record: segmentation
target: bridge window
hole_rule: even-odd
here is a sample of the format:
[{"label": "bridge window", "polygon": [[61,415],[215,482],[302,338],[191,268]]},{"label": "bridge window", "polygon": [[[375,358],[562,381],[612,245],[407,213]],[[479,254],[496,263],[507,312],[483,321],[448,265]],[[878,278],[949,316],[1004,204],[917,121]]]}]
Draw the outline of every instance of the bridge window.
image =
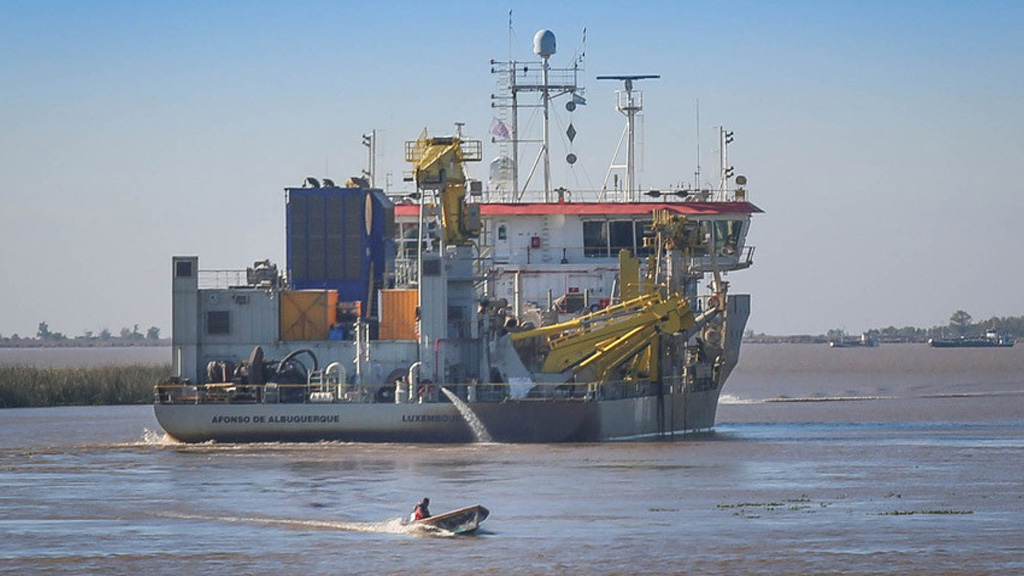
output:
[{"label": "bridge window", "polygon": [[584,251],[584,256],[599,258],[618,257],[619,251],[623,249],[629,250],[633,255],[646,255],[650,251],[644,247],[643,239],[645,232],[645,225],[642,221],[624,220],[615,220],[611,221],[583,221]]},{"label": "bridge window", "polygon": [[716,254],[720,255],[729,256],[735,255],[738,249],[743,222],[742,220],[713,221],[714,229],[714,238]]},{"label": "bridge window", "polygon": [[609,225],[609,231],[610,257],[617,257],[621,249],[629,250],[632,254],[635,248],[634,235],[634,221],[612,221],[608,223]]},{"label": "bridge window", "polygon": [[608,252],[608,239],[607,222],[603,221],[583,221],[583,228],[584,252],[585,257],[606,257]]},{"label": "bridge window", "polygon": [[636,245],[634,255],[638,257],[651,255],[654,251],[654,246],[655,236],[650,222],[634,221],[635,230],[634,234]]}]

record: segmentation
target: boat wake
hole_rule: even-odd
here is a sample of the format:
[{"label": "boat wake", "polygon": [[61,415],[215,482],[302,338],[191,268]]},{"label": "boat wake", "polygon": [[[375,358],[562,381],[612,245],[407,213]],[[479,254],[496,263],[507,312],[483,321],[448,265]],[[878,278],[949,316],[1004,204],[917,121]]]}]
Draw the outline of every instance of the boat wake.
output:
[{"label": "boat wake", "polygon": [[897,396],[874,395],[867,395],[861,396],[826,396],[804,397],[789,397],[783,396],[764,399],[762,402],[767,403],[799,403],[822,402],[844,402],[859,401],[890,400],[897,399]]},{"label": "boat wake", "polygon": [[143,445],[156,446],[164,446],[181,444],[181,442],[172,438],[166,432],[152,430],[144,427],[141,439],[139,443]]},{"label": "boat wake", "polygon": [[374,522],[307,520],[280,518],[254,517],[217,516],[171,513],[162,513],[157,516],[177,519],[279,526],[292,529],[303,530],[328,530],[354,532],[393,534],[405,534],[425,536],[444,537],[454,536],[454,533],[433,526],[407,523],[404,519],[400,517]]},{"label": "boat wake", "polygon": [[946,392],[922,394],[902,395],[856,394],[809,396],[792,396],[782,395],[759,399],[742,398],[733,395],[723,394],[718,402],[723,405],[745,405],[787,403],[819,403],[842,402],[880,401],[907,399],[952,398],[978,398],[1014,396],[1024,395],[1024,390],[1007,390],[1005,391],[956,392]]},{"label": "boat wake", "polygon": [[730,405],[762,404],[765,400],[755,399],[750,399],[742,398],[729,394],[722,394],[719,399],[719,404]]}]

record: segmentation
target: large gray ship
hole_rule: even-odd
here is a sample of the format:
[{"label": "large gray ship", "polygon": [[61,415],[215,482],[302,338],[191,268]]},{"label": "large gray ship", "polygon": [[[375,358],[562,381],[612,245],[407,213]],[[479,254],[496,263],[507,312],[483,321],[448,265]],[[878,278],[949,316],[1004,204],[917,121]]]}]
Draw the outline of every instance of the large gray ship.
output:
[{"label": "large gray ship", "polygon": [[[550,187],[547,123],[550,103],[562,97],[570,114],[580,99],[580,61],[565,69],[550,68],[555,36],[544,29],[535,36],[534,51],[541,61],[491,63],[509,105],[491,128],[499,147],[487,183],[468,179],[465,164],[483,159],[482,143],[456,135],[431,138],[426,132],[404,147],[416,191],[397,195],[374,186],[372,160],[366,175],[339,186],[327,179],[307,178],[302,187],[287,188],[286,269],[264,260],[240,271],[202,270],[195,255],[172,258],[173,363],[177,376],[156,386],[155,416],[169,436],[182,441],[551,442],[616,440],[668,436],[713,428],[720,391],[737,362],[750,304],[749,295],[730,294],[722,275],[750,267],[754,250],[745,242],[752,215],[762,211],[748,201],[745,177],[733,175],[726,153],[733,134],[720,129],[721,171],[717,187],[640,191],[635,183],[634,130],[643,99],[633,83],[657,77],[648,75],[601,77],[622,82],[615,108],[626,117],[624,163],[615,166],[625,184],[590,192]],[[530,191],[519,184],[518,101],[536,93],[544,113],[544,135],[534,166],[544,166],[544,190]]]}]

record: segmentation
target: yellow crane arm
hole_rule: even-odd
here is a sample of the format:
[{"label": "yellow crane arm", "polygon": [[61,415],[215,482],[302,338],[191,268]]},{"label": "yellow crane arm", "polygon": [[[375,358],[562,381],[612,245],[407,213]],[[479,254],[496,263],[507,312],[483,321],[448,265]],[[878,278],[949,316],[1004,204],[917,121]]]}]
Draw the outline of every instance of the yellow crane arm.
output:
[{"label": "yellow crane arm", "polygon": [[691,329],[697,324],[685,298],[674,294],[665,299],[656,294],[648,294],[609,308],[559,324],[513,334],[511,339],[518,340],[533,337],[547,337],[549,352],[542,369],[546,373],[559,373],[571,368],[575,374],[587,368],[595,369],[599,380],[605,379],[613,370],[647,350],[646,356],[647,371],[653,379],[658,377],[657,349],[660,335]]},{"label": "yellow crane arm", "polygon": [[465,199],[466,181],[465,162],[482,160],[482,145],[480,141],[463,140],[456,137],[428,137],[425,129],[417,141],[406,141],[406,160],[414,164],[413,176],[418,188],[422,190],[440,190],[440,200],[441,222],[446,245],[470,245],[479,234],[479,218],[471,218]]},{"label": "yellow crane arm", "polygon": [[658,295],[645,295],[630,300],[560,323],[511,334],[511,338],[513,341],[540,336],[558,337],[571,335],[576,331],[588,329],[594,326],[613,321],[617,318],[635,314],[649,304],[661,300]]},{"label": "yellow crane arm", "polygon": [[682,326],[677,308],[679,302],[667,301],[652,304],[634,314],[603,325],[558,336],[549,340],[550,352],[544,364],[544,372],[556,373],[579,364],[600,351],[600,344],[607,341],[615,341],[633,336],[636,329],[656,326],[669,333],[677,331]]}]

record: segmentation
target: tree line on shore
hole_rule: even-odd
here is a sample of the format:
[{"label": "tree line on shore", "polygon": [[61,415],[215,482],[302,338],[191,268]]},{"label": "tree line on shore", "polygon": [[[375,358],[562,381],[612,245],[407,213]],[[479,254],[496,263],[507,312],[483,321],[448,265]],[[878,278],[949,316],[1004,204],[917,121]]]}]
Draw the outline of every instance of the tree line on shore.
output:
[{"label": "tree line on shore", "polygon": [[[932,338],[979,337],[989,331],[994,331],[1017,339],[1024,338],[1024,316],[1008,317],[994,317],[976,322],[970,314],[963,310],[957,310],[951,316],[947,324],[924,328],[907,326],[898,328],[894,326],[870,329],[864,334],[882,343],[923,343]],[[746,333],[744,341],[756,343],[778,342],[795,343],[825,343],[842,339],[849,335],[842,329],[833,329],[824,334],[814,335],[809,334],[780,336],[761,334],[754,334],[751,330]]]},{"label": "tree line on shore", "polygon": [[78,336],[68,337],[64,333],[51,330],[48,323],[44,321],[39,323],[37,332],[34,338],[20,336],[16,333],[8,337],[0,333],[0,346],[9,347],[75,346],[145,344],[150,345],[161,343],[160,328],[153,326],[149,327],[144,333],[139,331],[139,325],[135,324],[133,328],[124,327],[120,329],[119,334],[115,336],[109,329],[104,328],[97,332],[89,330]]}]

